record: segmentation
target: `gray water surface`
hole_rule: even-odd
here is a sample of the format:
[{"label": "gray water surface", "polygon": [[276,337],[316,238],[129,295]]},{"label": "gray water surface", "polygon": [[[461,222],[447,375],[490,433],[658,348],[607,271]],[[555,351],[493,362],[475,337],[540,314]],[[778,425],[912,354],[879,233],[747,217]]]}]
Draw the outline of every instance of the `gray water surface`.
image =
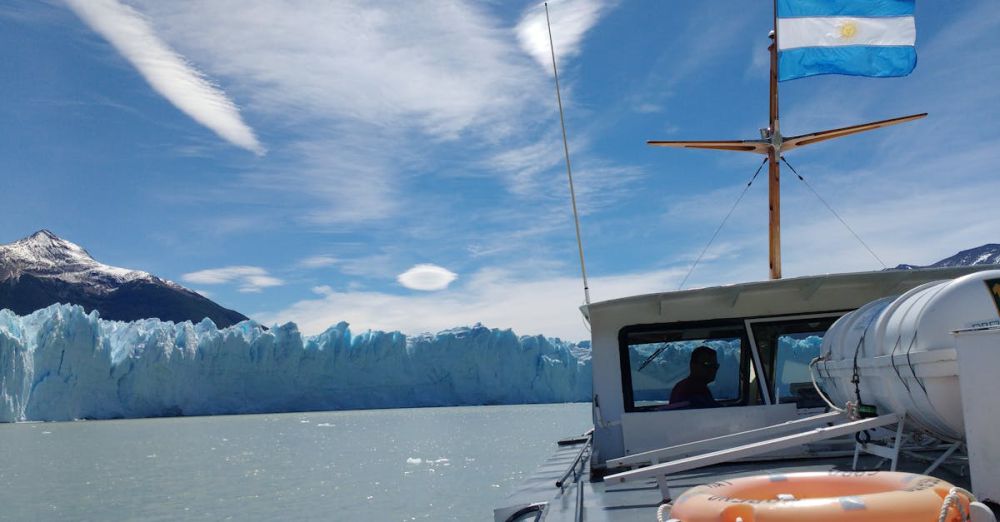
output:
[{"label": "gray water surface", "polygon": [[382,410],[0,425],[0,520],[282,520],[492,520],[492,511],[513,488],[554,450],[556,439],[586,432],[591,423],[589,404],[561,404]]}]

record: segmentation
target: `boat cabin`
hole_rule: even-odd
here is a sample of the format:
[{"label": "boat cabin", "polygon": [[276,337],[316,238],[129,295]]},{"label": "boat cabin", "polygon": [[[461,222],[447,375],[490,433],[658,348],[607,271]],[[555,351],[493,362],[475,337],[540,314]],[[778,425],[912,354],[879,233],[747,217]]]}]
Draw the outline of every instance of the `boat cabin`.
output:
[{"label": "boat cabin", "polygon": [[[594,421],[592,470],[599,472],[612,460],[653,450],[774,425],[823,412],[826,406],[812,384],[808,364],[819,352],[824,333],[840,316],[879,298],[897,295],[930,281],[954,278],[983,269],[979,267],[887,271],[804,277],[637,296],[597,303],[583,309],[591,324],[594,389]],[[717,367],[709,386],[712,402],[670,400],[675,387],[691,373],[693,350],[704,345],[714,351]],[[710,361],[695,360],[695,364],[715,365]]]}]

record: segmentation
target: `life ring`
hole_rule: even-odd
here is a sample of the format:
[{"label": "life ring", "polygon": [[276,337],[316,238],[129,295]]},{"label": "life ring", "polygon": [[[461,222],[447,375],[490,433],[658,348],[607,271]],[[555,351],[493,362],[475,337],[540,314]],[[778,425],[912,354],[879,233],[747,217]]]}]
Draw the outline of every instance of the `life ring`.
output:
[{"label": "life ring", "polygon": [[[677,498],[670,510],[670,519],[682,522],[761,522],[828,522],[848,520],[854,522],[935,521],[941,511],[943,501],[954,486],[944,481],[930,476],[895,472],[877,472],[829,471],[763,475],[726,480],[691,488]],[[958,511],[949,515],[948,522],[959,522]],[[968,512],[969,500],[962,497],[959,501]]]}]

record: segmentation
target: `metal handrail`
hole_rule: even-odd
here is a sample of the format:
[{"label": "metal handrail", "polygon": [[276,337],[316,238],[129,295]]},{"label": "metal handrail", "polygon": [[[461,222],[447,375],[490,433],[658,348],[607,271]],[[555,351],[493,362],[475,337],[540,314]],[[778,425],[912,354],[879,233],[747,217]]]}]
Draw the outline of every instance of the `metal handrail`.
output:
[{"label": "metal handrail", "polygon": [[592,431],[588,433],[586,441],[583,447],[577,455],[572,464],[555,484],[559,489],[564,489],[566,479],[572,474],[574,474],[574,483],[578,480],[579,476],[576,472],[576,468],[591,447],[593,440],[593,435]]},{"label": "metal handrail", "polygon": [[541,520],[547,503],[537,503],[525,507],[515,512],[505,519],[505,522],[512,522],[531,513],[535,513],[535,517],[534,522],[537,522]]}]

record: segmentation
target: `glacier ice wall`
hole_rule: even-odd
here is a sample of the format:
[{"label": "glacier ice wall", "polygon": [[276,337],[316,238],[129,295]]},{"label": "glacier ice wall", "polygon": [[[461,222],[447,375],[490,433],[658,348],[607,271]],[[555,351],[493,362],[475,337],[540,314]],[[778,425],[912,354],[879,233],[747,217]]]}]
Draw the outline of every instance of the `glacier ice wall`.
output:
[{"label": "glacier ice wall", "polygon": [[53,305],[24,317],[0,309],[0,421],[96,419],[348,409],[584,401],[589,400],[592,386],[590,350],[554,339],[516,336],[513,332],[477,326],[409,337],[399,333],[369,332],[354,336],[343,322],[316,336],[304,337],[292,323],[267,329],[248,321],[220,330],[208,319],[197,324],[163,322],[154,319],[131,322],[105,321],[75,305]]}]

